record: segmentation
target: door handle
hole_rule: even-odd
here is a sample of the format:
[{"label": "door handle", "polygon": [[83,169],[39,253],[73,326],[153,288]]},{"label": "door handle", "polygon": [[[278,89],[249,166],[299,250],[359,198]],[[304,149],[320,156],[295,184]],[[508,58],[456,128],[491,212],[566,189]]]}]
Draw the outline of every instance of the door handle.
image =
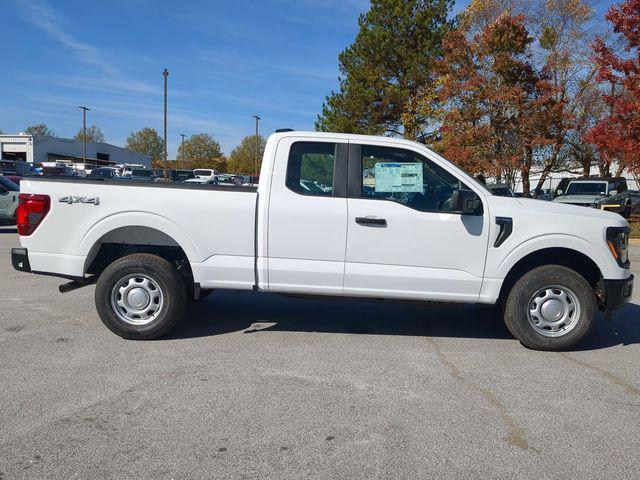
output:
[{"label": "door handle", "polygon": [[386,227],[387,223],[386,219],[373,217],[356,217],[356,223],[360,225],[367,226]]}]

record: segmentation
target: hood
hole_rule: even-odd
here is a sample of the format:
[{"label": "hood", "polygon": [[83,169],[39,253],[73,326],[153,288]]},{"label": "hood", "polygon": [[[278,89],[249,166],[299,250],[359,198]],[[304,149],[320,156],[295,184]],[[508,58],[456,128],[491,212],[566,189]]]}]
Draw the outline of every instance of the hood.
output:
[{"label": "hood", "polygon": [[605,197],[601,195],[591,194],[577,194],[575,195],[565,195],[559,196],[554,199],[554,202],[559,203],[589,204],[593,203]]},{"label": "hood", "polygon": [[566,204],[558,202],[551,202],[534,199],[518,198],[515,200],[526,210],[544,214],[556,214],[576,216],[593,218],[618,222],[623,219],[619,214],[603,210],[576,205]]},{"label": "hood", "polygon": [[572,217],[591,218],[595,220],[603,221],[612,225],[627,225],[626,220],[616,213],[596,208],[591,208],[562,203],[547,202],[530,198],[497,197],[494,195],[486,198],[490,202],[491,215],[503,216],[517,215],[517,212],[509,213],[514,210],[533,214],[537,217],[544,218],[543,216],[554,215],[568,215]]}]

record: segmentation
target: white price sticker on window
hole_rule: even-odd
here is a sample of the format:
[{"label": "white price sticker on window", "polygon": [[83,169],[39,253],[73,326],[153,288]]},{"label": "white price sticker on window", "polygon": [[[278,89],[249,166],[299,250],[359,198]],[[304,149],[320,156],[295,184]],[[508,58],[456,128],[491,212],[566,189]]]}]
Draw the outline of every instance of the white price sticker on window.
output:
[{"label": "white price sticker on window", "polygon": [[417,192],[424,193],[423,180],[423,172],[421,163],[375,163],[375,191],[380,193],[397,192]]}]

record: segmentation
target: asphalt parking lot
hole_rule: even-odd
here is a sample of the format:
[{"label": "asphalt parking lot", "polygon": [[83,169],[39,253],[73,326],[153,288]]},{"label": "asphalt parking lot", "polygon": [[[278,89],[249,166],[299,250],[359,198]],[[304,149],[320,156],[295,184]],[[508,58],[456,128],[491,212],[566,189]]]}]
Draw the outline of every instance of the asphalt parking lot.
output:
[{"label": "asphalt parking lot", "polygon": [[[640,294],[607,325],[602,317],[580,350],[562,353],[534,352],[519,346],[492,310],[460,306],[383,304],[371,302],[312,301],[249,293],[216,293],[190,308],[184,321],[171,338],[150,342],[125,341],[107,331],[94,311],[92,286],[62,295],[56,289],[62,280],[14,272],[8,251],[19,243],[14,228],[0,226],[0,478],[350,478],[638,478],[640,458]],[[638,277],[640,246],[633,246],[631,256]]]}]

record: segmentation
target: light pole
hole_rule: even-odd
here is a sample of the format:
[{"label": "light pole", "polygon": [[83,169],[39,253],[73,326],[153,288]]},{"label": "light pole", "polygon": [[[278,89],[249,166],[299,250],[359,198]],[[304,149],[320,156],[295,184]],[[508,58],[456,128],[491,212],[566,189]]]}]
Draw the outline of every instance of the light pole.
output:
[{"label": "light pole", "polygon": [[[184,142],[184,140],[186,136],[185,134],[180,133],[179,135],[181,138],[181,146]],[[184,170],[185,162],[184,157],[184,153],[183,151],[182,167]]]},{"label": "light pole", "polygon": [[262,119],[257,115],[253,115],[253,118],[255,118],[255,133],[255,162],[254,171],[255,175],[258,175],[258,168],[259,146],[259,121]]},{"label": "light pole", "polygon": [[167,164],[168,159],[167,144],[167,79],[169,75],[169,71],[165,68],[163,71],[164,83],[164,131],[163,129],[164,137],[164,149],[163,153],[164,175],[164,180],[167,181],[168,179]]},{"label": "light pole", "polygon": [[87,164],[86,163],[87,159],[87,148],[86,127],[86,112],[90,110],[90,109],[85,106],[79,106],[77,107],[83,111],[83,163]]}]

